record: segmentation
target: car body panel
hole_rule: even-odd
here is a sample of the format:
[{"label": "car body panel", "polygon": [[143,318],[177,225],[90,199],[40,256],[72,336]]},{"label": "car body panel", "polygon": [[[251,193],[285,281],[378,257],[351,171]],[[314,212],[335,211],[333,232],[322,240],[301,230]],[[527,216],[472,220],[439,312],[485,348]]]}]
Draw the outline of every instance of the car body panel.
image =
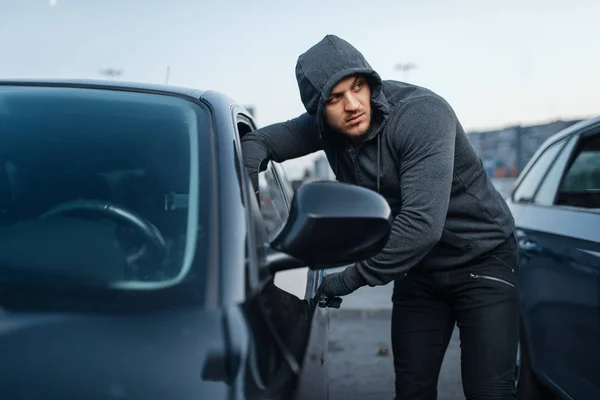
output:
[{"label": "car body panel", "polygon": [[201,97],[204,91],[199,89],[156,84],[113,80],[115,81],[104,80],[84,79],[70,79],[66,80],[60,79],[46,79],[42,80],[32,79],[0,79],[0,85],[5,86],[30,86],[63,87],[86,88],[94,88],[130,91],[136,91],[156,93],[161,93],[171,95],[179,95],[197,99]]},{"label": "car body panel", "polygon": [[[556,385],[564,389],[575,398],[583,398],[576,392],[591,393],[588,382],[600,382],[599,370],[600,364],[600,331],[599,294],[600,260],[600,238],[596,230],[596,241],[586,240],[566,234],[564,227],[600,226],[600,213],[594,218],[577,211],[560,210],[552,214],[552,223],[558,230],[546,226],[540,221],[548,221],[548,211],[535,209],[525,206],[515,212],[515,218],[519,221],[517,235],[521,247],[525,241],[539,247],[539,255],[520,250],[521,310],[527,334],[532,363],[540,374],[544,375]],[[600,387],[596,387],[594,392],[600,395]]]},{"label": "car body panel", "polygon": [[226,350],[221,313],[205,311],[185,311],[145,315],[110,316],[62,314],[3,314],[0,318],[0,350],[3,356],[0,365],[0,392],[3,398],[17,399],[34,398],[56,399],[67,398],[96,399],[106,398],[167,399],[226,398],[230,388],[224,378],[213,368],[212,377],[203,370],[208,366],[211,354],[225,354]]},{"label": "car body panel", "polygon": [[[235,117],[241,115],[254,126],[254,121],[245,108],[221,93],[168,86],[106,81],[49,81],[0,81],[0,86],[50,86],[155,93],[181,97],[206,106],[211,110],[212,126],[209,143],[198,144],[210,146],[213,170],[211,192],[205,194],[211,211],[210,254],[207,267],[207,294],[203,307],[196,306],[138,313],[85,312],[23,313],[9,310],[0,314],[0,347],[5,351],[0,366],[1,375],[11,377],[8,381],[0,382],[0,397],[15,398],[43,393],[49,398],[106,398],[123,396],[133,398],[246,398],[252,396],[264,398],[290,398],[296,392],[313,399],[327,397],[327,310],[318,308],[314,297],[323,272],[303,270],[306,277],[305,289],[291,294],[260,278],[260,269],[266,260],[260,250],[264,239],[260,234],[262,222],[247,174],[244,170]],[[276,307],[270,311],[264,308],[269,302]],[[285,330],[288,336],[279,336],[280,330]],[[301,367],[295,372],[293,360]]]},{"label": "car body panel", "polygon": [[[561,180],[568,162],[580,139],[591,134],[600,134],[600,117],[575,125],[549,138],[538,150],[521,175],[508,202],[515,219],[517,240],[519,245],[519,257],[521,288],[521,311],[533,369],[542,380],[562,394],[572,398],[600,398],[600,290],[600,210],[548,204],[537,201],[521,202],[515,200],[514,194],[545,150],[559,140],[565,140],[564,155],[557,154],[552,165],[548,169],[554,168],[561,174],[555,177],[546,172],[541,182],[546,183],[545,178],[552,186],[547,193],[555,193]],[[540,189],[540,181],[536,181],[536,194]]]}]

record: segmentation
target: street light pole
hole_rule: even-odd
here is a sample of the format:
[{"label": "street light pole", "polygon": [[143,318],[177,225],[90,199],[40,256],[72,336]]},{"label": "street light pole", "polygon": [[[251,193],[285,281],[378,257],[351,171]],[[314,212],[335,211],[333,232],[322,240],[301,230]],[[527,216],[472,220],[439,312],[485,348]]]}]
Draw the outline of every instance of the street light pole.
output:
[{"label": "street light pole", "polygon": [[165,80],[165,85],[168,85],[170,76],[170,66],[167,66]]},{"label": "street light pole", "polygon": [[105,69],[100,69],[99,72],[100,74],[110,78],[117,78],[123,75],[123,70],[119,69],[111,68],[103,68]]},{"label": "street light pole", "polygon": [[394,69],[400,71],[404,73],[404,80],[407,81],[408,79],[409,72],[417,68],[416,64],[412,63],[408,62],[410,63],[400,63],[395,65]]}]

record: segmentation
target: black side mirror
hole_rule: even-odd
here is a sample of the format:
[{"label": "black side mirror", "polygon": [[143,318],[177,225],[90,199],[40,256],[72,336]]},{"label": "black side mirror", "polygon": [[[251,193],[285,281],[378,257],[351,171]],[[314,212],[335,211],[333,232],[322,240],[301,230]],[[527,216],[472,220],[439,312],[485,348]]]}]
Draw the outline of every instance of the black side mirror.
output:
[{"label": "black side mirror", "polygon": [[318,181],[304,184],[295,193],[287,223],[270,244],[270,252],[266,259],[272,272],[306,266],[316,269],[333,267],[348,264],[368,258],[378,253],[387,242],[391,228],[390,220],[391,210],[386,200],[379,194],[369,189],[353,185],[330,181]]}]

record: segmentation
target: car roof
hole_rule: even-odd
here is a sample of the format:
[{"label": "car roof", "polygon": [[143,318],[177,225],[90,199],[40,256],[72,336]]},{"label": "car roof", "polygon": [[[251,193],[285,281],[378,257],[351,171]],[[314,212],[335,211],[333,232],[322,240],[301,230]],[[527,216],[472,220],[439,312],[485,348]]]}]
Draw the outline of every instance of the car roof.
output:
[{"label": "car roof", "polygon": [[47,87],[67,87],[105,89],[115,89],[137,91],[160,92],[194,97],[198,98],[204,94],[204,90],[193,88],[138,82],[108,80],[76,79],[0,79],[0,86],[24,86]]},{"label": "car roof", "polygon": [[545,144],[553,143],[565,137],[580,131],[596,125],[600,124],[600,114],[598,116],[582,120],[561,130],[550,136]]}]

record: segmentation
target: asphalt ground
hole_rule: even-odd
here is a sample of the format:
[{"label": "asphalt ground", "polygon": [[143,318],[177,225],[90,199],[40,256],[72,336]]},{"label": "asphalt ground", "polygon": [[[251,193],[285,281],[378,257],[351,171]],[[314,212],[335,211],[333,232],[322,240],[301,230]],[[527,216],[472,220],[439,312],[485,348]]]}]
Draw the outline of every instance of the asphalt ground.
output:
[{"label": "asphalt ground", "polygon": [[[344,298],[342,306],[339,310],[330,310],[329,341],[329,357],[330,361],[329,372],[329,392],[330,400],[351,400],[356,399],[381,400],[390,400],[394,398],[394,376],[390,334],[391,326],[391,302],[392,284],[381,287],[365,287]],[[438,400],[451,400],[464,399],[460,370],[460,343],[457,329],[455,329],[443,362],[438,383]]]}]

